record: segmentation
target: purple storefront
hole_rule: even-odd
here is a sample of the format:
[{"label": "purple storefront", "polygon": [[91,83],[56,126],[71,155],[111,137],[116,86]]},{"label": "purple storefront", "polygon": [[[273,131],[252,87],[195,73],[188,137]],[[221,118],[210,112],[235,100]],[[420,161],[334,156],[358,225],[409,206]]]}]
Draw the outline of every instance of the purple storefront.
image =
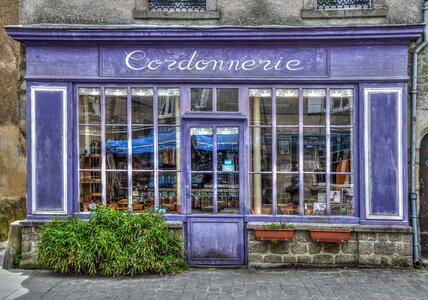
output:
[{"label": "purple storefront", "polygon": [[[407,114],[408,44],[419,37],[423,27],[419,25],[397,26],[317,28],[267,27],[224,27],[180,28],[108,26],[104,27],[12,26],[5,28],[13,38],[25,44],[26,58],[28,144],[28,221],[47,220],[53,216],[88,216],[91,209],[100,204],[137,213],[152,207],[165,213],[165,219],[181,229],[188,248],[188,261],[192,264],[272,265],[326,264],[409,265],[408,250],[400,253],[405,260],[394,262],[386,249],[376,253],[376,242],[396,240],[392,253],[405,247],[412,230],[408,219],[408,119]],[[260,222],[293,222],[299,236],[290,244],[255,241],[253,229]],[[342,227],[352,229],[350,244],[329,246],[307,241],[307,230],[313,227]],[[361,247],[364,243],[372,245],[368,254]],[[369,254],[368,263],[360,260]],[[379,239],[369,243],[373,234]]]}]

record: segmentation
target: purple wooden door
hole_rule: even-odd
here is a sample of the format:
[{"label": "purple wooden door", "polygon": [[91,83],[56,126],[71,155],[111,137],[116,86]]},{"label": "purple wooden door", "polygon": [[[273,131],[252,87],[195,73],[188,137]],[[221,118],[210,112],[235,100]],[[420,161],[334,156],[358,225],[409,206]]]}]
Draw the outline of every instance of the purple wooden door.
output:
[{"label": "purple wooden door", "polygon": [[420,174],[419,172],[420,180],[420,187],[419,191],[420,195],[420,209],[419,218],[420,226],[421,246],[422,258],[428,258],[428,188],[428,135],[425,135],[421,142],[420,151]]},{"label": "purple wooden door", "polygon": [[184,127],[184,146],[185,178],[184,182],[186,193],[187,228],[188,250],[188,260],[190,264],[229,265],[245,264],[244,224],[243,219],[245,201],[242,192],[245,188],[244,183],[243,161],[245,157],[243,149],[243,123],[239,121],[213,121],[186,121]]}]

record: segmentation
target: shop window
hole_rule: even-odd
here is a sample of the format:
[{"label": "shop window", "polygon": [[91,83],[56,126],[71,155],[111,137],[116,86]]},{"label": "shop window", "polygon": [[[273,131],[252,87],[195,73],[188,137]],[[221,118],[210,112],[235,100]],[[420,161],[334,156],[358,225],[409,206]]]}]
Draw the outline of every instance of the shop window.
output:
[{"label": "shop window", "polygon": [[317,89],[249,89],[250,153],[250,187],[252,214],[302,215],[331,215],[354,216],[354,178],[353,151],[354,147],[353,126],[353,89],[340,89],[321,88]]},{"label": "shop window", "polygon": [[[79,201],[80,211],[88,211],[101,204],[120,210],[131,210],[135,212],[140,212],[150,208],[161,208],[167,213],[176,213],[181,210],[180,173],[180,154],[179,150],[180,130],[180,90],[176,88],[158,88],[156,96],[154,88],[79,88],[79,168],[80,182]],[[153,99],[158,99],[156,104]]]}]

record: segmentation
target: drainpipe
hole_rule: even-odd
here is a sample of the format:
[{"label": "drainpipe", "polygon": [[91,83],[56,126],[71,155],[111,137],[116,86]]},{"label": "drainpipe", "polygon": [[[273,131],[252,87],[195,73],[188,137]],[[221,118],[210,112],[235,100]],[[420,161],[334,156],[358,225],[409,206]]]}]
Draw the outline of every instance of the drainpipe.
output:
[{"label": "drainpipe", "polygon": [[416,191],[416,182],[415,178],[416,174],[416,120],[417,86],[418,72],[417,74],[418,66],[418,54],[425,48],[428,43],[428,0],[425,0],[423,9],[424,13],[424,20],[425,26],[424,30],[423,41],[413,52],[412,70],[412,88],[411,95],[412,93],[411,105],[412,109],[411,114],[412,123],[411,128],[411,183],[410,181],[411,189],[410,193],[411,207],[411,218],[413,230],[413,261],[415,267],[419,267],[421,264],[419,253],[419,229],[417,215],[417,207],[416,202],[417,198]]}]

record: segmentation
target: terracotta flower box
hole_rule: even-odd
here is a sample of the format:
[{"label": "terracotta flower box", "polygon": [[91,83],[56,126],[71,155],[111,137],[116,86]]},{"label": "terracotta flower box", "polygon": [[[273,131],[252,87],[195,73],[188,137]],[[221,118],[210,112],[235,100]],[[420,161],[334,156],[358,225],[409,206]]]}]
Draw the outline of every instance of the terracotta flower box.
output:
[{"label": "terracotta flower box", "polygon": [[268,241],[292,241],[294,234],[295,230],[293,229],[274,229],[267,227],[256,227],[254,228],[255,234],[255,236],[257,240]]},{"label": "terracotta flower box", "polygon": [[337,229],[328,228],[324,229],[310,229],[310,235],[312,240],[316,242],[325,242],[340,243],[344,243],[348,241],[350,237],[350,234],[351,230],[349,229]]}]

